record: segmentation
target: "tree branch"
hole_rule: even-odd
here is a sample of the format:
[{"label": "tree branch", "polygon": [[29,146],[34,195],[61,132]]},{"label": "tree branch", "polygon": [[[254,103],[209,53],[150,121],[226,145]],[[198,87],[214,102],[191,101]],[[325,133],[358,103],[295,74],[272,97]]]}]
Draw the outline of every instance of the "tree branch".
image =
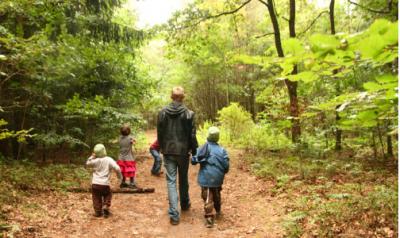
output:
[{"label": "tree branch", "polygon": [[270,35],[274,35],[274,32],[271,32],[267,33],[253,37],[256,38],[260,38]]},{"label": "tree branch", "polygon": [[308,27],[304,30],[297,35],[300,36],[307,32],[316,22],[323,14],[328,13],[328,11],[323,11],[319,13],[315,19],[314,17],[314,19]]},{"label": "tree branch", "polygon": [[288,22],[289,22],[289,19],[283,16],[281,18]]},{"label": "tree branch", "polygon": [[356,2],[354,2],[350,0],[348,0],[349,3],[359,7],[363,9],[374,13],[383,14],[389,14],[391,12],[393,3],[393,0],[389,0],[386,8],[381,10],[377,10],[375,9],[369,8]]},{"label": "tree branch", "polygon": [[188,25],[184,26],[178,28],[178,30],[185,29],[187,28],[196,26],[202,22],[210,19],[217,18],[222,16],[234,14],[240,10],[245,6],[251,2],[253,0],[248,0],[243,3],[237,8],[230,11],[224,12],[222,12],[216,15],[211,15],[207,16],[207,15],[203,17],[199,20],[193,24]]},{"label": "tree branch", "polygon": [[224,15],[228,15],[233,14],[237,12],[241,9],[246,5],[252,1],[253,0],[247,0],[247,1],[243,3],[237,8],[233,10],[227,12],[223,12],[216,15],[212,15],[207,17],[206,18],[205,20],[213,18],[217,18]]},{"label": "tree branch", "polygon": [[257,0],[266,6],[267,7],[268,7],[268,3],[262,0]]}]

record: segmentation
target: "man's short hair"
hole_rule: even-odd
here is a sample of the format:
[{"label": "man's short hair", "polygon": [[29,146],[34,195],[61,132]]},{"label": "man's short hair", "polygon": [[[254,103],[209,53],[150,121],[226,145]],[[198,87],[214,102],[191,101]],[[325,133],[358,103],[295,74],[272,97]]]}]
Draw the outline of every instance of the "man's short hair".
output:
[{"label": "man's short hair", "polygon": [[177,87],[173,87],[171,94],[171,98],[174,100],[181,101],[184,97],[184,91],[183,87],[179,86],[175,86]]}]

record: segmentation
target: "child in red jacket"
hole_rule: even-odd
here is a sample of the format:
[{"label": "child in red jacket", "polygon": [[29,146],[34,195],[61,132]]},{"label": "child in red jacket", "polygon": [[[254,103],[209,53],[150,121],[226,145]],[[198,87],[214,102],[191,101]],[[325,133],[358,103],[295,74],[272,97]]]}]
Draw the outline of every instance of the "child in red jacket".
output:
[{"label": "child in red jacket", "polygon": [[160,154],[160,146],[157,139],[151,144],[150,149],[150,153],[154,159],[154,163],[152,168],[151,170],[151,174],[157,176],[158,176],[162,174],[161,168],[162,162]]}]

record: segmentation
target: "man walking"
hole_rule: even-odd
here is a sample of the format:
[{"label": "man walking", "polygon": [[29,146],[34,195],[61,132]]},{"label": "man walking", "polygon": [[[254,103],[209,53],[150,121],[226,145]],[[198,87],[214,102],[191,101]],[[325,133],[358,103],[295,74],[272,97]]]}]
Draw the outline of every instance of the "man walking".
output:
[{"label": "man walking", "polygon": [[181,210],[184,211],[189,209],[190,207],[188,176],[189,160],[189,152],[195,155],[198,145],[196,137],[196,132],[194,116],[194,112],[191,111],[183,105],[184,93],[183,88],[178,86],[172,89],[171,99],[173,100],[170,104],[162,109],[159,113],[157,127],[157,138],[160,145],[161,152],[164,156],[164,163],[166,170],[166,176],[168,192],[169,206],[168,212],[170,217],[171,224],[175,225],[179,224],[180,215],[178,209],[178,198],[176,182],[177,172],[179,177],[179,194]]}]

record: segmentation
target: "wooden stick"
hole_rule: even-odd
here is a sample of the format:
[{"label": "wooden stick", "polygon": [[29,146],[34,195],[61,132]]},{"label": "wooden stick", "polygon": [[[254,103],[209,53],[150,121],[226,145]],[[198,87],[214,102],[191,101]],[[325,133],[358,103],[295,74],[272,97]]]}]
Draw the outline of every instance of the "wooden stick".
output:
[{"label": "wooden stick", "polygon": [[[113,188],[112,193],[126,193],[130,194],[135,193],[154,193],[156,189],[152,188],[138,188],[132,189],[128,188],[126,189],[114,189]],[[91,188],[82,188],[78,187],[76,188],[68,188],[67,190],[68,192],[83,193],[89,193],[91,192]]]}]

